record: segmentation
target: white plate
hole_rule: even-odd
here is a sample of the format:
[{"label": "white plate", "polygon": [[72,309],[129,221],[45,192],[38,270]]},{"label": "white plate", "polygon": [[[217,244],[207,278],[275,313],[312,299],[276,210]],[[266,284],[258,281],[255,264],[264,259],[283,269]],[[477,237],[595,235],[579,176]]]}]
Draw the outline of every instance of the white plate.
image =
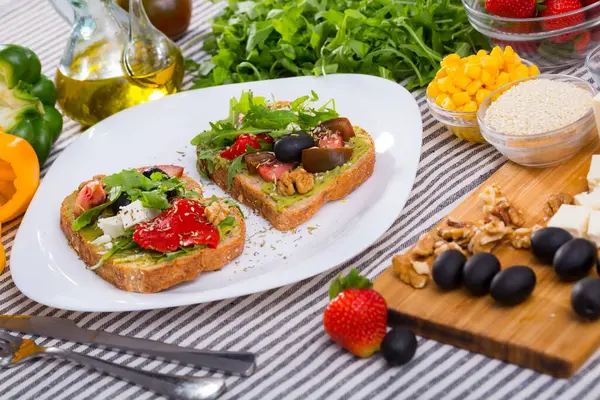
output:
[{"label": "white plate", "polygon": [[[296,282],[328,270],[358,254],[378,239],[396,219],[403,208],[413,184],[419,159],[422,131],[420,111],[412,95],[397,83],[371,76],[338,74],[325,77],[303,77],[230,85],[180,93],[120,112],[89,129],[63,152],[46,175],[21,224],[12,250],[11,269],[14,282],[27,297],[46,305],[69,310],[110,312],[161,308],[199,303],[254,293]],[[374,175],[344,200],[328,203],[307,223],[293,232],[284,233],[271,229],[266,221],[244,209],[247,219],[247,244],[243,255],[219,271],[201,274],[197,279],[156,294],[137,294],[119,290],[89,271],[69,246],[59,226],[60,202],[83,181],[97,174],[117,172],[124,168],[155,164],[179,164],[194,178],[201,179],[195,168],[195,153],[190,141],[196,134],[209,127],[209,122],[227,117],[230,98],[250,89],[257,95],[273,96],[277,99],[293,99],[315,91],[323,102],[333,97],[338,112],[369,132],[375,138],[377,157]],[[213,184],[203,181],[206,196],[223,193]]]}]

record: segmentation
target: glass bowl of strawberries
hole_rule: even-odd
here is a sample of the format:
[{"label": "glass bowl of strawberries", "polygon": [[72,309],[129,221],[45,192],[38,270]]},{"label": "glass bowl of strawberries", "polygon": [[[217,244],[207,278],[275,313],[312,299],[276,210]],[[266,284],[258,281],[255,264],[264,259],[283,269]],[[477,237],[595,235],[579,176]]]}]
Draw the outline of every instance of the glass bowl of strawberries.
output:
[{"label": "glass bowl of strawberries", "polygon": [[589,52],[600,44],[600,0],[462,0],[470,23],[476,30],[488,37],[492,45],[510,46],[522,57],[536,64],[541,69],[562,68],[583,63]]}]

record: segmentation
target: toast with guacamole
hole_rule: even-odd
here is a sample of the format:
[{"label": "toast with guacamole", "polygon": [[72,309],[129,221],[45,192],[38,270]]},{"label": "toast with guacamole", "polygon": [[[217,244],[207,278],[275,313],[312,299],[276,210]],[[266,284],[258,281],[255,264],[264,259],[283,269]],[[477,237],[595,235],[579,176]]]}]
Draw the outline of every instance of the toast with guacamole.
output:
[{"label": "toast with guacamole", "polygon": [[191,143],[196,146],[198,170],[237,200],[256,210],[277,229],[283,231],[292,229],[309,220],[326,202],[341,199],[357,188],[372,175],[375,163],[375,150],[374,141],[368,133],[337,113],[333,99],[318,107],[314,105],[318,98],[315,92],[291,101],[278,101],[256,96],[250,91],[230,100],[230,112],[227,118],[210,124],[210,128],[196,136]]},{"label": "toast with guacamole", "polygon": [[245,223],[243,215],[237,204],[228,199],[213,198],[203,198],[200,185],[184,173],[183,167],[169,165],[160,165],[135,169],[126,169],[111,175],[99,175],[85,182],[63,200],[60,212],[60,225],[70,245],[89,268],[106,281],[123,290],[142,293],[154,293],[195,278],[202,272],[218,270],[243,252],[245,241]]}]

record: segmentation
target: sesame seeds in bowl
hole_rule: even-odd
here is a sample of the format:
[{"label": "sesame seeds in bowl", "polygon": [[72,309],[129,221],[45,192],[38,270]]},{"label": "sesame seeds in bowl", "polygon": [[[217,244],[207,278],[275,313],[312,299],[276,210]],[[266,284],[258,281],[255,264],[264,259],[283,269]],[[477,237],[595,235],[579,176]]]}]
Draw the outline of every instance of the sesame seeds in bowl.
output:
[{"label": "sesame seeds in bowl", "polygon": [[582,79],[565,75],[552,75],[548,74],[523,79],[501,87],[491,94],[481,105],[478,111],[478,120],[483,137],[499,151],[511,160],[524,166],[541,167],[556,165],[569,159],[584,146],[596,138],[592,99],[596,93],[592,85]]}]

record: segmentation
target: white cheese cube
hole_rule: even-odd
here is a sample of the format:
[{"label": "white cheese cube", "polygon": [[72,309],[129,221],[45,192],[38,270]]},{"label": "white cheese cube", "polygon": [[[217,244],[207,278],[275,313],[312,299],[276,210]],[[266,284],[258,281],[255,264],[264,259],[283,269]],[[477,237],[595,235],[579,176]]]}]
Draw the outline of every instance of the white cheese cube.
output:
[{"label": "white cheese cube", "polygon": [[587,231],[587,235],[588,239],[596,243],[597,247],[600,247],[600,211],[595,210],[590,213],[590,217]]},{"label": "white cheese cube", "polygon": [[595,188],[597,189],[589,193],[585,192],[574,196],[575,202],[578,205],[584,206],[596,210],[600,210],[600,188]]},{"label": "white cheese cube", "polygon": [[108,243],[110,243],[111,239],[111,238],[109,235],[105,234],[100,236],[90,243],[94,245],[102,246]]},{"label": "white cheese cube", "polygon": [[556,214],[552,217],[548,223],[547,227],[556,227],[561,228],[569,232],[574,237],[583,238],[581,237],[586,237],[591,210],[590,208],[581,206],[574,205],[562,204]]},{"label": "white cheese cube", "polygon": [[161,210],[157,209],[143,207],[143,206],[140,200],[137,200],[119,210],[119,215],[121,218],[124,229],[127,229],[139,223],[147,221],[161,214]]},{"label": "white cheese cube", "polygon": [[124,228],[123,223],[121,217],[117,215],[112,217],[98,219],[98,227],[102,230],[104,234],[112,238],[116,238],[122,236],[124,233]]},{"label": "white cheese cube", "polygon": [[[588,186],[590,192],[594,190],[600,183],[600,155],[593,155],[592,158],[589,171],[587,176]],[[596,115],[597,118],[600,118],[600,115]]]}]

